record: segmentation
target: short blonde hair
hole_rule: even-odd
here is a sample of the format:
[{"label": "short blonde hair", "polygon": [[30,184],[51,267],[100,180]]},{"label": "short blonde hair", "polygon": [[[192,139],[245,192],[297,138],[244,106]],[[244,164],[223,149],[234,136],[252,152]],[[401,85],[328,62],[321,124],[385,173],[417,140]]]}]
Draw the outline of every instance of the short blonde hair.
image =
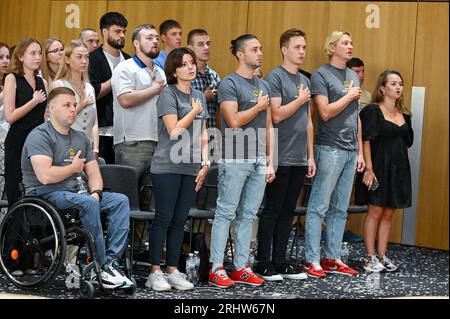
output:
[{"label": "short blonde hair", "polygon": [[331,32],[325,41],[324,50],[325,54],[329,57],[333,56],[333,54],[330,49],[332,46],[336,45],[336,44],[343,35],[347,35],[351,37],[350,33],[349,32],[341,31],[335,31]]}]

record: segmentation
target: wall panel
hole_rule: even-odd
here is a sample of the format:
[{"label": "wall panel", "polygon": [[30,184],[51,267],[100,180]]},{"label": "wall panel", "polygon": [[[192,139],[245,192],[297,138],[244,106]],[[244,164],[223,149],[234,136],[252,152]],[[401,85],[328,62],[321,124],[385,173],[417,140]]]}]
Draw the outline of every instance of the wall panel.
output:
[{"label": "wall panel", "polygon": [[37,0],[33,1],[23,0],[4,0],[1,2],[0,19],[0,41],[4,42],[10,46],[14,45],[23,37],[27,36],[32,37],[41,42],[46,38],[49,32],[50,16],[50,10],[51,4],[50,0]]},{"label": "wall panel", "polygon": [[[80,31],[85,28],[92,28],[98,32],[101,40],[101,36],[99,28],[99,21],[101,17],[107,10],[107,0],[95,1],[57,1],[53,0],[51,4],[51,22],[49,35],[58,37],[65,43],[73,39],[78,39]],[[66,12],[66,8],[72,4],[78,5],[79,11],[79,28],[70,28],[71,25],[66,23],[66,19],[71,20],[71,12]]]},{"label": "wall panel", "polygon": [[449,69],[449,31],[449,3],[419,3],[416,51],[414,66],[414,86],[424,86],[426,90],[422,148],[420,181],[416,228],[416,245],[449,250],[449,195],[448,191],[449,185]]}]

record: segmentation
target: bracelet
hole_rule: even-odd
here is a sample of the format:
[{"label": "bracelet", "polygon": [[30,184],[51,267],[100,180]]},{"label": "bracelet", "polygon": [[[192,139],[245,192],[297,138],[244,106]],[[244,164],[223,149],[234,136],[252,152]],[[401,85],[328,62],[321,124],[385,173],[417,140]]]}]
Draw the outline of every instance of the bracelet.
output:
[{"label": "bracelet", "polygon": [[99,200],[102,200],[102,191],[98,189],[96,189],[90,192],[91,195],[95,193],[97,193],[98,197],[99,195]]},{"label": "bracelet", "polygon": [[211,162],[208,160],[204,161],[202,161],[201,164],[202,168],[204,166],[207,166],[209,168],[211,166]]}]

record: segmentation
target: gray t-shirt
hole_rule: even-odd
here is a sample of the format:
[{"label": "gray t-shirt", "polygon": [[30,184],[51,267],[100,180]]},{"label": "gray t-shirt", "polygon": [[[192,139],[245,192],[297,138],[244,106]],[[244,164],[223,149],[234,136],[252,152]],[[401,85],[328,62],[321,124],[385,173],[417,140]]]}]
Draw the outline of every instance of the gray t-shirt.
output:
[{"label": "gray t-shirt", "polygon": [[[282,166],[307,166],[307,135],[308,113],[308,102],[306,102],[293,114],[288,118],[278,124],[274,124],[274,128],[277,128],[278,140],[278,164]],[[309,88],[310,84],[309,79],[298,71],[296,74],[289,73],[284,67],[279,66],[273,70],[267,75],[266,80],[270,87],[272,98],[277,97],[281,97],[281,105],[287,105],[298,97],[298,89],[302,83],[304,88]]]},{"label": "gray t-shirt", "polygon": [[[357,132],[358,128],[358,100],[354,100],[349,104],[336,116],[328,121],[324,121],[318,116],[318,132],[316,138],[316,144],[325,145],[344,150],[356,150],[358,146]],[[328,97],[329,103],[335,102],[347,94],[349,84],[353,79],[353,86],[359,86],[359,80],[357,74],[349,68],[343,69],[339,69],[329,64],[325,64],[313,73],[311,79],[311,95],[320,95]]]},{"label": "gray t-shirt", "polygon": [[37,178],[32,165],[30,157],[36,155],[43,155],[52,158],[52,165],[57,166],[65,166],[70,165],[78,150],[81,150],[80,158],[86,158],[86,163],[95,160],[90,140],[83,132],[77,131],[71,128],[68,135],[64,135],[55,130],[50,121],[38,126],[29,134],[24,144],[21,161],[24,188],[25,186],[26,194],[33,190],[37,192],[41,195],[54,191],[59,190],[76,191],[77,182],[75,178],[81,174],[74,174],[68,178],[61,182],[47,185],[43,185]]},{"label": "gray t-shirt", "polygon": [[[205,97],[203,93],[192,88],[190,95],[179,90],[174,83],[168,86],[161,92],[157,103],[158,125],[158,144],[152,158],[151,169],[151,173],[159,174],[168,173],[172,173],[188,175],[197,175],[200,168],[201,159],[201,128],[208,116]],[[201,100],[203,111],[196,117],[191,125],[177,140],[171,140],[168,132],[162,120],[162,116],[170,114],[176,114],[178,121],[188,114],[192,109],[191,103],[193,98]]]},{"label": "gray t-shirt", "polygon": [[[223,159],[249,159],[264,158],[266,155],[266,125],[267,111],[261,111],[254,119],[240,128],[233,129],[229,128],[222,115],[222,124],[221,128],[222,136],[222,147],[221,151]],[[220,84],[218,88],[218,104],[227,101],[233,101],[238,103],[238,112],[244,111],[254,107],[257,103],[258,94],[262,90],[264,95],[270,95],[270,89],[267,82],[257,77],[250,79],[245,78],[233,72],[224,79]]]}]

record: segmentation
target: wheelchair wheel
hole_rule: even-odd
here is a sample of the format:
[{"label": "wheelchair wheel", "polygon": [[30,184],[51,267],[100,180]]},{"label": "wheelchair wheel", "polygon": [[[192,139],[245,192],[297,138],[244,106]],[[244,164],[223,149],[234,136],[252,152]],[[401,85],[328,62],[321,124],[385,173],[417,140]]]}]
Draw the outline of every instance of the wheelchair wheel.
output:
[{"label": "wheelchair wheel", "polygon": [[64,261],[66,249],[65,229],[57,209],[49,203],[39,198],[25,198],[13,205],[6,214],[0,225],[0,263],[7,278],[15,285],[23,289],[31,288],[40,286],[51,280],[60,273]]},{"label": "wheelchair wheel", "polygon": [[93,284],[89,281],[82,280],[80,283],[79,294],[80,292],[80,297],[84,299],[90,299],[94,297],[95,292],[95,288]]}]

